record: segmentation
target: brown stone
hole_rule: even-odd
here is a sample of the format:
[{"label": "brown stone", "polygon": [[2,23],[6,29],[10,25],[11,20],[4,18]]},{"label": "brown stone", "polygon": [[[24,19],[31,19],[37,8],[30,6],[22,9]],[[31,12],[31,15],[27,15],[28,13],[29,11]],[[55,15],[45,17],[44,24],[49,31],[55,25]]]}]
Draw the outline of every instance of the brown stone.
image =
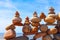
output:
[{"label": "brown stone", "polygon": [[58,33],[54,35],[54,39],[55,38],[58,40],[60,40],[60,33]]},{"label": "brown stone", "polygon": [[55,10],[52,6],[51,8],[50,6],[49,11],[54,11]]},{"label": "brown stone", "polygon": [[60,20],[60,12],[56,17],[57,20]]},{"label": "brown stone", "polygon": [[19,17],[20,15],[18,11],[16,11],[15,16],[15,17]]},{"label": "brown stone", "polygon": [[39,17],[33,17],[31,20],[31,22],[35,22],[39,23],[41,21]]},{"label": "brown stone", "polygon": [[24,25],[22,30],[24,34],[25,33],[30,33],[30,26],[28,25]]},{"label": "brown stone", "polygon": [[38,27],[40,24],[38,23],[33,23],[32,21],[31,25],[34,26]]},{"label": "brown stone", "polygon": [[52,28],[48,30],[48,34],[56,34],[58,32],[56,28]]},{"label": "brown stone", "polygon": [[28,16],[25,18],[25,22],[29,22],[29,17]]},{"label": "brown stone", "polygon": [[46,17],[46,15],[42,12],[40,15],[40,19],[45,19]]},{"label": "brown stone", "polygon": [[51,11],[47,14],[55,14],[55,12],[53,11]]},{"label": "brown stone", "polygon": [[50,10],[49,14],[55,14],[54,9],[53,7],[50,7],[49,12]]},{"label": "brown stone", "polygon": [[48,17],[51,17],[56,18],[56,15],[54,14],[49,14]]},{"label": "brown stone", "polygon": [[46,32],[48,29],[47,25],[44,25],[40,26],[41,33],[42,32]]},{"label": "brown stone", "polygon": [[15,25],[20,25],[18,26],[22,25],[21,21],[22,23],[22,19],[21,19],[18,11],[16,11],[15,16],[12,20],[12,23]]},{"label": "brown stone", "polygon": [[38,27],[32,27],[31,33],[35,34],[36,33],[38,32]]},{"label": "brown stone", "polygon": [[54,23],[55,21],[55,19],[51,17],[46,17],[44,21],[50,24]]},{"label": "brown stone", "polygon": [[35,33],[34,39],[36,39],[47,35],[47,33],[41,32],[36,34]]},{"label": "brown stone", "polygon": [[20,23],[21,23],[22,19],[19,17],[14,17],[12,20],[13,24]]},{"label": "brown stone", "polygon": [[8,29],[4,35],[5,40],[6,39],[10,39],[16,37],[16,34],[14,30],[9,29],[9,31]]},{"label": "brown stone", "polygon": [[34,17],[37,17],[37,13],[36,10],[33,14]]},{"label": "brown stone", "polygon": [[29,25],[31,23],[29,22],[25,22],[24,25]]},{"label": "brown stone", "polygon": [[12,29],[13,31],[15,28],[15,27],[12,23],[10,26],[9,24],[6,28],[6,30]]},{"label": "brown stone", "polygon": [[16,23],[13,25],[18,26],[23,26],[23,24],[21,23]]},{"label": "brown stone", "polygon": [[43,37],[42,40],[52,40],[52,37],[49,35],[47,35]]},{"label": "brown stone", "polygon": [[41,21],[39,17],[38,17],[36,12],[34,12],[33,17],[31,20],[31,22],[37,22],[37,23]]},{"label": "brown stone", "polygon": [[26,17],[25,20],[24,25],[29,25],[30,24],[29,19],[29,17]]}]

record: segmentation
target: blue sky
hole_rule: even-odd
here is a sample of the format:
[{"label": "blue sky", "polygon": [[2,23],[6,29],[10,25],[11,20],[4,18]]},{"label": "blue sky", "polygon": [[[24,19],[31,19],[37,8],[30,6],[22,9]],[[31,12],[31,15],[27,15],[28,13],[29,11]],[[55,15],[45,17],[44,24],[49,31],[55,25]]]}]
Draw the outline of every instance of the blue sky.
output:
[{"label": "blue sky", "polygon": [[[33,13],[35,12],[33,11],[36,11],[38,15],[39,16],[41,12],[44,12],[46,16],[47,14],[48,16],[49,8],[50,7],[52,7],[50,6],[54,7],[56,14],[60,12],[60,0],[0,0],[0,33],[4,33],[5,31],[5,27],[10,24],[11,24],[12,20],[12,18],[13,18],[16,11],[18,11],[20,13],[20,17],[24,20],[22,21],[23,23],[25,18],[27,15],[30,19],[31,18]],[[16,27],[16,29],[15,29],[17,33],[22,33],[22,27]]]}]

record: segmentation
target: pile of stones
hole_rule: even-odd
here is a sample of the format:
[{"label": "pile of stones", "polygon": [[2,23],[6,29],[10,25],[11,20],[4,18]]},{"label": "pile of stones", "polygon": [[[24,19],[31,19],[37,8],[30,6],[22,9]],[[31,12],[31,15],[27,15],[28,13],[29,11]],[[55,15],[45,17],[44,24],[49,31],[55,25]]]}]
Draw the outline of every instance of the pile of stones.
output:
[{"label": "pile of stones", "polygon": [[[52,6],[49,10],[48,16],[47,16],[42,12],[38,18],[37,12],[34,12],[33,16],[30,20],[28,16],[25,18],[25,21],[23,25],[22,20],[20,16],[18,11],[16,11],[15,16],[12,20],[12,24],[11,24],[6,27],[6,31],[4,35],[4,39],[7,40],[29,40],[29,38],[25,35],[30,35],[35,34],[33,38],[33,40],[37,40],[35,39],[42,37],[42,40],[60,40],[60,14],[56,15],[55,16],[54,8]],[[15,26],[23,26],[22,30],[23,32],[23,36],[17,37],[16,38]],[[55,27],[50,29],[49,30],[48,25],[54,25]],[[44,24],[40,24],[40,23],[43,18],[44,22],[47,22]],[[41,32],[38,32],[39,29]],[[57,22],[55,25],[56,20]],[[53,37],[51,35],[52,33]]]}]

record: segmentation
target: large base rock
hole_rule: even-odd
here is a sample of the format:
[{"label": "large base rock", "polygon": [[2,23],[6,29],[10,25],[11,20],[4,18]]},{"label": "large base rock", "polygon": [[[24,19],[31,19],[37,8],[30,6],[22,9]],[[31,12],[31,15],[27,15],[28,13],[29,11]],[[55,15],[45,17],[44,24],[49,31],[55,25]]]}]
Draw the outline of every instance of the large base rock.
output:
[{"label": "large base rock", "polygon": [[24,36],[19,36],[21,37],[18,37],[10,39],[4,39],[7,40],[29,40],[29,38]]},{"label": "large base rock", "polygon": [[54,37],[58,40],[60,40],[60,32],[59,34],[55,34]]},{"label": "large base rock", "polygon": [[8,29],[10,30],[6,31],[5,35],[4,33],[4,38],[6,39],[10,39],[16,37],[16,34],[14,30]]},{"label": "large base rock", "polygon": [[52,37],[49,35],[45,36],[41,39],[44,40],[52,40]]}]

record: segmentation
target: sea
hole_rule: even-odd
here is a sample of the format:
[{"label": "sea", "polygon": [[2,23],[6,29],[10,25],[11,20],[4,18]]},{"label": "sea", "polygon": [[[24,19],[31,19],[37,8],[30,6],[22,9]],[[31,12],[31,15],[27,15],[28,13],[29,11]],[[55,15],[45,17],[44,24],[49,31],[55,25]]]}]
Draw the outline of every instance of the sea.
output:
[{"label": "sea", "polygon": [[[4,40],[4,36],[3,38],[4,34],[5,33],[0,33],[0,40]],[[26,36],[30,39],[29,40],[33,39],[33,36],[35,35],[28,35]],[[22,33],[16,33],[16,37],[20,36],[24,36],[23,35]],[[42,40],[42,38],[37,38],[39,39],[35,39],[38,40]]]}]

